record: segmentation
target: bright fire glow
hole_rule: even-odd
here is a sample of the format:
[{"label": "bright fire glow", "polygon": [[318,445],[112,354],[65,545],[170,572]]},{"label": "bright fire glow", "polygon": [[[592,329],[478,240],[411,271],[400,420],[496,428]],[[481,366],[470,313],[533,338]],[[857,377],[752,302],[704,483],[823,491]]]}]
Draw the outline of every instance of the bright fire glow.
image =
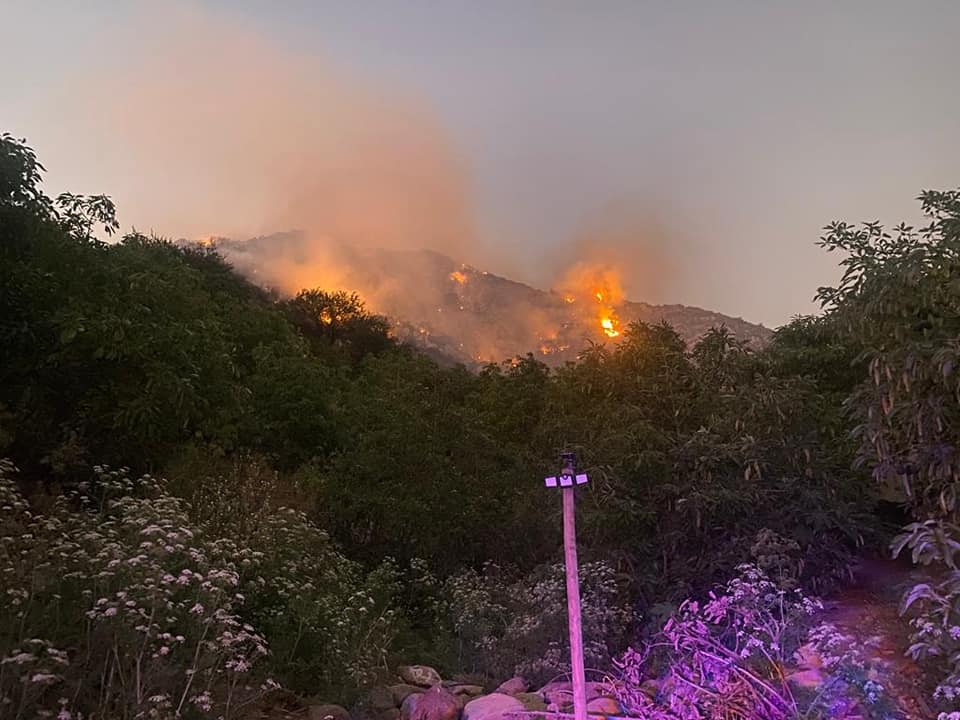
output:
[{"label": "bright fire glow", "polygon": [[458,284],[462,284],[466,283],[468,279],[466,274],[460,271],[455,271],[450,274],[450,278],[457,282]]},{"label": "bright fire glow", "polygon": [[603,317],[600,322],[603,332],[609,337],[613,338],[619,336],[620,332],[615,328],[616,319],[611,317]]},{"label": "bright fire glow", "polygon": [[[599,331],[609,338],[621,337],[620,322],[615,308],[624,302],[624,296],[619,271],[609,265],[594,263],[579,263],[568,270],[563,280],[564,300],[569,304],[579,297],[586,300],[582,310],[591,314],[598,324]],[[595,301],[596,305],[595,315],[590,308]]]}]

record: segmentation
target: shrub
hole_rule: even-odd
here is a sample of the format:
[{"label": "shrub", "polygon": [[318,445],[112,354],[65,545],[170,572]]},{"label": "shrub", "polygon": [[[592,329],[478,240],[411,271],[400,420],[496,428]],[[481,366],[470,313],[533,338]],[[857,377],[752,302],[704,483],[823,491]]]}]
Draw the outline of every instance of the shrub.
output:
[{"label": "shrub", "polygon": [[297,511],[281,508],[261,513],[242,538],[231,537],[227,526],[218,534],[191,520],[189,504],[167,493],[164,482],[147,475],[133,480],[126,471],[97,467],[94,480],[55,500],[48,514],[35,514],[14,484],[12,464],[0,463],[0,568],[8,601],[0,609],[0,692],[15,717],[80,713],[105,717],[231,716],[279,684],[267,675],[286,680],[317,693],[367,682],[384,662],[396,619],[391,605],[395,574],[390,563],[367,575],[333,549],[326,536]]},{"label": "shrub", "polygon": [[934,691],[934,701],[946,708],[954,707],[960,700],[960,567],[960,527],[943,521],[929,520],[908,525],[893,543],[894,556],[898,555],[906,548],[911,549],[914,563],[937,566],[941,569],[939,580],[914,584],[905,592],[901,605],[901,614],[911,613],[911,643],[908,652],[916,660],[921,661],[932,670],[938,682]]},{"label": "shrub", "polygon": [[[662,720],[699,720],[709,718],[741,718],[745,720],[783,720],[796,716],[797,706],[782,669],[801,642],[810,617],[820,608],[819,603],[796,590],[785,590],[774,583],[754,565],[741,565],[737,577],[703,603],[693,600],[684,602],[658,635],[639,650],[631,648],[618,660],[619,678],[614,681],[614,689],[625,710],[634,715]],[[652,698],[647,680],[653,680],[658,692]]]},{"label": "shrub", "polygon": [[12,465],[0,465],[0,526],[3,540],[1,560],[8,601],[0,611],[0,668],[0,691],[16,717],[80,711],[107,717],[173,717],[192,707],[196,713],[215,712],[225,718],[275,684],[255,671],[269,651],[264,637],[241,619],[240,569],[248,552],[221,540],[209,540],[191,528],[182,502],[162,492],[162,485],[149,476],[132,481],[124,471],[97,468],[97,479],[69,497],[59,496],[50,515],[34,515],[11,480]]},{"label": "shrub", "polygon": [[822,670],[828,674],[815,694],[803,703],[804,709],[803,717],[817,720],[841,717],[859,711],[860,715],[871,720],[893,720],[901,716],[885,687],[883,669],[876,660],[877,654],[869,641],[861,642],[851,635],[842,632],[831,623],[823,623],[812,630],[808,638],[809,645],[820,658]]},{"label": "shrub", "polygon": [[[564,565],[558,564],[545,565],[518,579],[495,565],[489,564],[480,572],[470,570],[450,578],[445,585],[449,615],[460,649],[460,664],[469,670],[497,678],[520,674],[533,682],[545,680],[570,670],[569,647],[562,639],[567,638],[567,616]],[[581,592],[585,663],[588,667],[603,668],[631,619],[612,569],[604,562],[588,562],[580,567]]]}]

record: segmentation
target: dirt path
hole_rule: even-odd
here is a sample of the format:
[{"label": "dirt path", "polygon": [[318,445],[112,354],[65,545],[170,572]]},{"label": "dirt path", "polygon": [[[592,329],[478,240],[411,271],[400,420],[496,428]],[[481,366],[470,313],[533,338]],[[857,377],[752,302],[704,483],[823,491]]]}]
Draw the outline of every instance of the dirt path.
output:
[{"label": "dirt path", "polygon": [[914,662],[904,654],[909,644],[907,634],[909,629],[904,619],[899,616],[898,607],[903,588],[921,579],[921,572],[912,568],[909,563],[879,559],[868,559],[860,562],[856,569],[854,582],[824,601],[823,621],[833,624],[844,633],[849,634],[872,646],[875,658],[885,669],[886,683],[889,692],[896,700],[906,719],[913,720],[925,720],[936,717],[926,702],[930,689],[925,683],[923,674]]}]

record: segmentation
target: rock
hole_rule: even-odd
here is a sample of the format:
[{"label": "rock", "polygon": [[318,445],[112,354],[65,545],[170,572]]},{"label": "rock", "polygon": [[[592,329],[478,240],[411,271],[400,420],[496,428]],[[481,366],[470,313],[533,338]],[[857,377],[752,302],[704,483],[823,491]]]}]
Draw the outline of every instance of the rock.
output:
[{"label": "rock", "polygon": [[518,693],[512,696],[522,703],[525,709],[529,711],[541,711],[547,709],[547,705],[542,696],[538,693]]},{"label": "rock", "polygon": [[401,707],[405,699],[410,695],[414,693],[423,693],[423,688],[417,686],[406,684],[396,684],[390,686],[388,688],[392,696],[393,702],[395,707]]},{"label": "rock", "polygon": [[398,704],[394,702],[394,697],[390,689],[384,686],[375,686],[368,692],[366,704],[376,713],[382,711],[396,708]]},{"label": "rock", "polygon": [[397,708],[392,708],[388,710],[379,711],[375,717],[376,720],[400,720],[401,716],[401,711]]},{"label": "rock", "polygon": [[339,705],[331,704],[322,704],[318,705],[312,705],[308,707],[307,714],[308,720],[351,720],[351,716],[347,710]]},{"label": "rock", "polygon": [[621,711],[620,705],[614,698],[608,697],[598,697],[588,702],[587,707],[587,712],[592,714],[607,715],[619,715]]},{"label": "rock", "polygon": [[420,696],[411,714],[411,720],[459,720],[461,706],[455,696],[447,690],[438,685]]},{"label": "rock", "polygon": [[421,692],[408,695],[403,702],[400,709],[400,716],[401,720],[411,720],[412,716],[415,711],[420,700],[424,696]]},{"label": "rock", "polygon": [[529,685],[525,679],[519,676],[515,676],[501,684],[494,692],[510,695],[514,695],[525,692],[529,689]]},{"label": "rock", "polygon": [[414,665],[410,666],[399,666],[398,673],[404,682],[413,685],[423,687],[430,687],[440,684],[442,680],[438,672],[434,669],[428,666],[422,665]]},{"label": "rock", "polygon": [[483,687],[479,685],[452,683],[449,685],[444,684],[452,694],[473,697],[483,695],[484,691]]},{"label": "rock", "polygon": [[[538,692],[548,704],[556,705],[561,707],[567,705],[572,704],[573,698],[572,683],[568,681],[555,681],[548,684],[541,688]],[[598,697],[605,696],[608,691],[602,682],[587,682],[585,687],[586,697],[588,701]]]},{"label": "rock", "polygon": [[463,711],[462,720],[508,720],[505,716],[510,713],[524,710],[523,703],[512,696],[500,693],[495,693],[479,697],[468,702]]}]

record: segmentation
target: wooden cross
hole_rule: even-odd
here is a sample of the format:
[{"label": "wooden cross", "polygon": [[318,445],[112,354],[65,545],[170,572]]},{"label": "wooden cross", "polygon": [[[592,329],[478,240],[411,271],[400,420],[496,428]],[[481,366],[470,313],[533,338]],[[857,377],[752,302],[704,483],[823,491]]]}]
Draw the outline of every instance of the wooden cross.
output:
[{"label": "wooden cross", "polygon": [[569,635],[573,684],[574,712],[574,720],[587,720],[587,710],[581,616],[581,608],[576,541],[574,487],[588,483],[587,474],[575,474],[575,457],[573,452],[562,453],[563,467],[560,475],[545,478],[545,486],[550,487],[560,487],[562,495],[564,551]]}]

